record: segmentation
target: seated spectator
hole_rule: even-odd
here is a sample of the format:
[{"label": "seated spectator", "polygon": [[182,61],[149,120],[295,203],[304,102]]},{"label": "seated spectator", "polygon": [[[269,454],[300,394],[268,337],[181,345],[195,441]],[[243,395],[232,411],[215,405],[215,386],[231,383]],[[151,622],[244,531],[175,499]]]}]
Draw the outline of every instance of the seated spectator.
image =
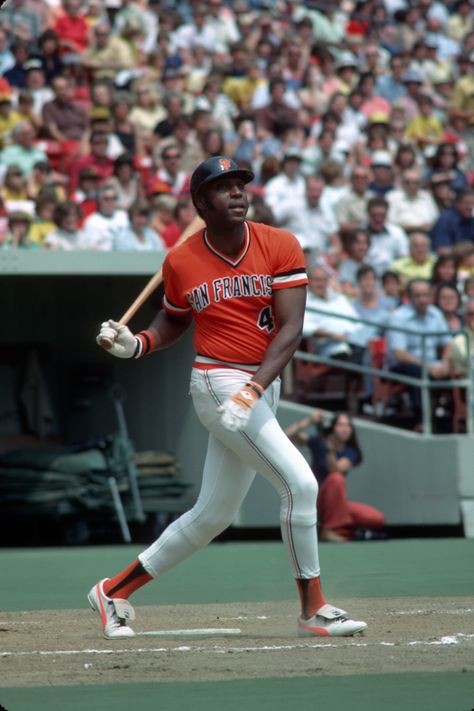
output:
[{"label": "seated spectator", "polygon": [[[388,345],[392,371],[407,376],[420,379],[423,373],[423,354],[429,376],[434,379],[448,379],[450,371],[449,363],[451,338],[449,327],[441,311],[431,303],[431,291],[429,281],[421,279],[415,279],[407,284],[406,291],[408,302],[397,308],[390,316],[388,327],[400,327],[409,333],[388,329]],[[421,395],[420,388],[415,386],[407,386],[414,415],[417,422],[421,421]],[[437,332],[447,334],[438,336],[428,336],[423,339],[421,333]]]},{"label": "seated spectator", "polygon": [[114,161],[114,174],[108,182],[114,187],[118,196],[117,205],[118,209],[128,210],[141,196],[142,191],[139,178],[134,166],[133,158],[127,154],[123,154]]},{"label": "seated spectator", "polygon": [[460,316],[460,310],[462,302],[460,294],[456,286],[449,284],[439,284],[435,291],[433,303],[442,313],[451,331],[459,331],[464,325]]},{"label": "seated spectator", "polygon": [[443,142],[438,145],[436,153],[429,162],[430,166],[427,171],[424,178],[426,182],[434,180],[435,176],[449,174],[449,187],[456,193],[468,189],[469,185],[465,173],[458,167],[459,155],[457,147],[453,143],[447,142]]},{"label": "seated spectator", "polygon": [[365,264],[365,260],[369,247],[369,239],[367,230],[360,228],[341,233],[343,249],[346,256],[339,262],[338,273],[338,279],[344,293],[351,299],[355,297],[357,293],[357,271]]},{"label": "seated spectator", "polygon": [[34,56],[40,60],[45,74],[47,86],[50,86],[54,78],[63,74],[65,67],[63,59],[61,55],[60,38],[56,31],[47,28],[38,39],[38,44],[39,52]]},{"label": "seated spectator", "polygon": [[196,216],[196,212],[193,204],[190,198],[179,198],[177,201],[173,212],[174,222],[166,226],[161,233],[161,237],[167,249],[170,249]]},{"label": "seated spectator", "polygon": [[162,99],[162,104],[166,111],[166,116],[155,125],[153,133],[160,140],[172,136],[174,127],[178,119],[183,115],[184,103],[181,93],[176,91],[169,91]]},{"label": "seated spectator", "polygon": [[423,78],[417,70],[413,69],[409,69],[403,74],[401,79],[406,88],[406,93],[397,99],[395,103],[401,109],[403,109],[403,114],[407,121],[413,119],[419,115],[419,99],[421,95],[423,86]]},{"label": "seated spectator", "polygon": [[452,189],[451,184],[453,177],[452,172],[443,173],[439,172],[432,175],[430,179],[429,188],[440,214],[448,208],[452,207],[456,197],[456,192]]},{"label": "seated spectator", "polygon": [[[319,540],[329,542],[341,542],[351,540],[367,531],[371,532],[378,531],[383,525],[385,515],[370,505],[349,501],[346,490],[346,478],[350,471],[362,462],[363,456],[351,417],[344,413],[335,413],[330,422],[323,425],[324,417],[322,412],[314,411],[310,416],[288,427],[285,432],[289,438],[297,444],[309,446],[312,457],[311,466],[319,485],[318,502],[318,518],[320,529]],[[310,434],[304,430],[314,424],[317,428],[316,434]]]},{"label": "seated spectator", "polygon": [[113,249],[121,251],[146,251],[161,250],[165,249],[165,245],[159,234],[150,226],[150,209],[147,201],[137,201],[131,205],[128,210],[129,224],[116,233],[114,238]]},{"label": "seated spectator", "polygon": [[400,275],[392,270],[387,270],[382,275],[381,281],[382,293],[390,300],[391,304],[390,311],[401,305],[403,288],[401,282]]},{"label": "seated spectator", "polygon": [[361,327],[357,322],[357,313],[351,303],[346,296],[333,290],[329,286],[330,279],[326,268],[322,266],[314,266],[308,271],[309,284],[303,328],[303,338],[310,338],[313,346],[313,352],[326,357],[339,358],[361,363],[366,344]]},{"label": "seated spectator", "polygon": [[126,212],[117,208],[117,193],[114,187],[106,183],[99,188],[97,196],[97,212],[93,213],[86,218],[83,225],[83,233],[81,241],[81,247],[85,249],[108,251],[112,250],[116,240],[122,229],[128,227],[128,217]]},{"label": "seated spectator", "polygon": [[389,73],[381,75],[377,77],[375,91],[376,95],[386,100],[391,104],[406,94],[406,86],[402,81],[402,77],[404,72],[405,64],[403,56],[396,54],[391,57],[389,65],[390,69]]},{"label": "seated spectator", "polygon": [[41,61],[39,59],[31,58],[25,63],[24,67],[26,72],[25,81],[25,89],[30,93],[33,100],[33,115],[40,117],[42,112],[43,106],[54,98],[54,93],[50,87],[46,85],[46,78]]},{"label": "seated spectator", "polygon": [[13,164],[8,167],[5,173],[3,185],[1,189],[1,195],[3,204],[7,212],[26,212],[32,216],[34,211],[34,203],[28,190],[28,182],[22,171],[17,165]]},{"label": "seated spectator", "polygon": [[89,126],[89,119],[85,110],[72,99],[73,93],[73,87],[71,82],[65,77],[59,76],[52,79],[52,86],[54,93],[54,98],[43,105],[42,111],[42,119],[50,137],[57,141],[77,141],[78,143]]},{"label": "seated spectator", "polygon": [[82,5],[81,0],[63,0],[62,3],[63,12],[58,15],[54,26],[54,30],[60,39],[61,55],[81,54],[85,51],[88,45],[89,31],[89,26],[85,18],[82,13]]},{"label": "seated spectator", "polygon": [[367,205],[370,198],[374,196],[374,193],[368,189],[369,179],[369,173],[366,167],[356,164],[352,170],[351,181],[351,189],[337,203],[335,207],[335,215],[339,225],[340,229],[346,231],[360,228],[367,223]]},{"label": "seated spectator", "polygon": [[275,78],[270,81],[269,90],[270,88],[270,101],[256,112],[255,119],[257,128],[262,129],[271,134],[276,134],[283,123],[287,125],[296,125],[298,117],[296,109],[289,106],[285,98],[286,86],[284,79],[280,78]]},{"label": "seated spectator", "polygon": [[154,183],[158,181],[168,186],[171,193],[176,196],[182,196],[189,195],[190,187],[190,176],[185,173],[181,168],[181,155],[179,151],[173,144],[163,147],[160,158],[160,166],[151,178],[149,188],[152,189]]},{"label": "seated spectator", "polygon": [[396,260],[391,264],[391,270],[400,275],[403,285],[414,278],[431,279],[433,270],[436,260],[435,255],[431,253],[431,242],[428,236],[423,232],[413,232],[409,237],[409,255]]},{"label": "seated spectator", "polygon": [[416,167],[402,171],[402,183],[400,188],[389,192],[387,196],[388,208],[388,218],[390,222],[401,227],[407,232],[428,232],[439,217],[438,209],[429,191],[421,189],[421,173]]},{"label": "seated spectator", "polygon": [[66,201],[56,206],[53,217],[56,228],[46,236],[43,247],[53,251],[70,251],[82,248],[83,235],[80,226],[83,216],[79,205],[72,201]]},{"label": "seated spectator", "polygon": [[94,81],[101,80],[108,80],[113,81],[120,70],[125,69],[131,69],[134,64],[134,58],[132,50],[127,43],[121,37],[115,36],[111,36],[110,26],[104,22],[99,22],[92,28],[92,43],[82,55],[82,60],[83,66],[91,72]]},{"label": "seated spectator", "polygon": [[31,215],[25,212],[17,211],[12,211],[8,217],[8,231],[3,241],[0,245],[1,249],[39,249],[40,245],[30,241],[28,234],[32,220]]},{"label": "seated spectator", "polygon": [[222,76],[216,73],[209,75],[203,87],[202,92],[196,99],[195,104],[195,108],[205,109],[211,113],[215,127],[220,129],[223,133],[229,136],[234,135],[234,127],[233,120],[237,118],[239,111],[236,105],[231,97],[235,96],[235,88],[244,79],[241,77],[228,77],[224,85]]},{"label": "seated spectator", "polygon": [[44,151],[36,145],[36,133],[32,123],[25,121],[21,121],[16,123],[12,130],[12,144],[3,149],[0,154],[0,159],[4,166],[16,165],[23,173],[26,177],[30,176],[36,163],[40,161],[47,161],[47,157]]},{"label": "seated spectator", "polygon": [[220,129],[216,128],[211,128],[202,138],[201,145],[202,151],[205,159],[213,156],[226,155],[230,152],[229,151],[224,141],[223,135]]},{"label": "seated spectator", "polygon": [[5,72],[12,68],[15,63],[15,59],[9,47],[9,35],[7,31],[2,28],[0,30],[0,76],[3,76]]},{"label": "seated spectator", "polygon": [[107,153],[109,141],[109,134],[101,131],[92,131],[89,142],[89,153],[75,160],[71,168],[70,181],[70,190],[75,192],[79,183],[79,176],[82,170],[86,168],[93,169],[101,181],[105,181],[113,176],[114,166],[114,161],[108,157]]},{"label": "seated spectator", "polygon": [[325,184],[321,198],[321,201],[325,208],[330,210],[334,216],[338,201],[348,194],[350,188],[345,177],[343,163],[337,160],[330,159],[325,161],[320,168],[319,175]]},{"label": "seated spectator", "polygon": [[17,110],[13,109],[12,102],[12,91],[10,85],[4,80],[0,79],[0,148],[1,148],[11,143],[11,138],[12,130],[16,124],[22,120],[20,113]]},{"label": "seated spectator", "polygon": [[81,221],[91,214],[95,212],[97,207],[96,201],[98,188],[100,183],[100,177],[94,168],[86,168],[80,169],[79,176],[79,184],[77,189],[70,194],[70,200],[74,201],[80,207],[80,211],[82,215]]},{"label": "seated spectator", "polygon": [[378,150],[373,153],[370,164],[373,178],[368,187],[374,193],[379,196],[383,197],[390,191],[394,189],[394,178],[393,161],[388,151],[382,150]]},{"label": "seated spectator", "polygon": [[135,103],[128,117],[129,121],[135,129],[136,133],[142,141],[151,143],[151,139],[156,125],[165,118],[166,113],[160,101],[157,93],[149,82],[139,81],[134,88]]},{"label": "seated spectator", "polygon": [[366,257],[366,262],[374,268],[379,278],[380,278],[383,272],[387,270],[396,259],[407,256],[409,250],[407,237],[403,229],[398,226],[392,224],[387,221],[388,209],[388,202],[382,197],[375,197],[369,200],[368,207],[368,220],[367,231],[369,235],[369,250]]},{"label": "seated spectator", "polygon": [[295,218],[305,205],[306,185],[305,179],[301,174],[301,153],[296,150],[290,150],[285,153],[281,165],[281,172],[266,183],[264,187],[264,200],[273,213],[277,226],[285,228]]},{"label": "seated spectator", "polygon": [[358,88],[363,97],[361,111],[369,118],[372,114],[377,113],[389,114],[390,110],[390,102],[375,93],[375,76],[370,72],[366,72],[361,74],[358,85]]},{"label": "seated spectator", "polygon": [[2,74],[4,78],[10,86],[18,89],[25,88],[26,84],[26,71],[24,66],[30,55],[30,47],[28,43],[21,40],[16,40],[11,45],[10,49],[13,55],[15,62],[13,66]]},{"label": "seated spectator", "polygon": [[161,192],[149,197],[152,214],[152,220],[151,225],[156,232],[161,235],[166,233],[167,228],[174,224],[174,212],[178,201],[177,197],[169,193]]},{"label": "seated spectator", "polygon": [[440,284],[448,283],[456,286],[458,281],[457,274],[457,261],[452,253],[439,254],[434,264],[431,279],[431,284],[434,289]]},{"label": "seated spectator", "polygon": [[324,182],[321,178],[308,176],[305,178],[306,188],[304,205],[288,220],[287,227],[298,239],[302,248],[309,251],[314,258],[322,254],[335,249],[339,250],[339,239],[337,233],[337,224],[332,211],[323,205],[320,200],[324,187]]},{"label": "seated spectator", "polygon": [[456,260],[457,282],[457,287],[462,292],[465,280],[474,275],[474,242],[459,242],[452,248],[452,254]]},{"label": "seated spectator", "polygon": [[410,120],[409,120],[405,134],[406,138],[416,143],[422,148],[432,144],[438,144],[442,137],[443,133],[443,128],[441,122],[433,113],[434,106],[432,96],[421,94],[418,99],[419,114]]},{"label": "seated spectator", "polygon": [[445,252],[451,249],[457,242],[464,241],[469,241],[474,242],[474,190],[466,190],[459,193],[452,207],[442,212],[432,229],[430,233],[433,249],[439,253]]},{"label": "seated spectator", "polygon": [[55,195],[56,201],[62,201],[66,199],[66,193],[64,187],[67,183],[67,178],[63,174],[53,170],[49,162],[40,161],[34,165],[32,173],[28,180],[28,194],[31,199],[36,199],[40,193],[46,191]]},{"label": "seated spectator", "polygon": [[450,362],[453,371],[456,376],[463,379],[468,373],[468,356],[471,360],[471,369],[474,369],[474,300],[468,300],[460,311],[464,322],[463,328],[467,333],[467,343],[465,334],[458,334],[453,337]]},{"label": "seated spectator", "polygon": [[31,242],[36,243],[40,246],[44,246],[46,236],[56,229],[54,218],[54,213],[58,203],[58,199],[54,192],[46,188],[37,195],[36,202],[36,211],[34,219],[30,227],[29,234],[29,238]]},{"label": "seated spectator", "polygon": [[122,91],[115,93],[111,110],[111,128],[114,135],[116,135],[126,152],[132,155],[136,153],[140,155],[145,151],[142,142],[137,138],[135,126],[130,120],[130,115],[133,102],[133,98],[131,94]]}]

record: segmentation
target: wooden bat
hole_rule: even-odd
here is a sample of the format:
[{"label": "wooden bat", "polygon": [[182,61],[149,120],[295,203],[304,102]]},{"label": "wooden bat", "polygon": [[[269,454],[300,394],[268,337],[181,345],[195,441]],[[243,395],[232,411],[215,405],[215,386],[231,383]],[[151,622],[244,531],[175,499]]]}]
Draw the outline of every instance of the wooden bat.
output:
[{"label": "wooden bat", "polygon": [[[125,325],[129,322],[145,302],[161,283],[163,279],[162,266],[151,278],[140,293],[120,319],[118,323]],[[197,215],[180,236],[174,246],[177,246],[183,243],[193,234],[204,226],[203,220]],[[113,340],[103,336],[99,341],[99,345],[106,350],[110,350],[113,345]]]}]

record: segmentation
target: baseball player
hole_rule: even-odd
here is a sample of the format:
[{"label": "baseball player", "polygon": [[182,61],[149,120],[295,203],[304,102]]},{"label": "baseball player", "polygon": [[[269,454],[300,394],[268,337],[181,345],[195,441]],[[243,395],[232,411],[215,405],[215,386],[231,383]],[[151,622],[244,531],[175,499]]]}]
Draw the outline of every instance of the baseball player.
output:
[{"label": "baseball player", "polygon": [[366,629],[366,622],[350,620],[344,611],[327,603],[321,587],[316,524],[317,483],[307,461],[280,428],[275,415],[279,398],[280,374],[300,342],[307,285],[304,256],[296,238],[290,232],[247,221],[248,202],[245,185],[253,179],[253,173],[223,156],[208,158],[196,168],[191,179],[191,194],[196,209],[206,226],[169,252],[163,264],[164,292],[163,306],[148,329],[133,335],[127,327],[111,320],[104,322],[97,338],[113,339],[112,354],[121,358],[138,358],[171,345],[195,322],[195,359],[191,377],[191,393],[197,416],[210,433],[201,490],[193,508],[174,521],[131,565],[113,577],[99,581],[89,592],[89,604],[100,614],[104,636],[113,639],[135,635],[128,622],[134,619],[134,611],[127,598],[150,580],[157,578],[212,540],[233,522],[257,472],[264,476],[278,492],[281,503],[280,516],[282,537],[289,555],[301,602],[297,633],[302,636],[349,636]]}]

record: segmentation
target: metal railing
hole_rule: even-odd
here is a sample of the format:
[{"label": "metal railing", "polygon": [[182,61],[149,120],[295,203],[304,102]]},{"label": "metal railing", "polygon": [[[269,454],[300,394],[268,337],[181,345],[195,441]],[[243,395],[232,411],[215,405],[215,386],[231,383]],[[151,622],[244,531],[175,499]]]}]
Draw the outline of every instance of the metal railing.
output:
[{"label": "metal railing", "polygon": [[[458,331],[440,331],[418,332],[411,329],[379,323],[362,318],[336,314],[309,306],[306,310],[316,313],[375,328],[385,335],[390,331],[395,331],[411,335],[416,335],[422,339],[421,377],[417,378],[397,373],[385,368],[379,368],[312,353],[308,353],[298,350],[293,354],[293,359],[330,366],[335,368],[365,375],[378,377],[421,389],[421,395],[423,434],[428,435],[432,433],[430,390],[458,388],[466,390],[466,433],[471,435],[474,431],[473,396],[473,372],[469,337],[465,328]],[[426,339],[449,335],[453,337],[461,333],[466,340],[466,377],[453,379],[433,380],[429,377],[428,366],[426,359]]]}]

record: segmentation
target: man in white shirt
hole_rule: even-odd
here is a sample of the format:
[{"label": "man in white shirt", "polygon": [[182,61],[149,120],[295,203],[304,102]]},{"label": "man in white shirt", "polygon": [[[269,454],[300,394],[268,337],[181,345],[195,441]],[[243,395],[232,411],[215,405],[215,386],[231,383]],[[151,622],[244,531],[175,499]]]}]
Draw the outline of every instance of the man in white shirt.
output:
[{"label": "man in white shirt", "polygon": [[305,180],[306,184],[305,205],[297,212],[292,215],[287,226],[289,230],[295,234],[304,250],[309,250],[314,257],[318,257],[321,253],[329,251],[332,245],[337,239],[337,224],[333,212],[320,201],[324,186],[324,182],[320,177],[307,176]]},{"label": "man in white shirt", "polygon": [[336,218],[341,229],[348,230],[353,230],[367,223],[367,207],[369,199],[375,195],[368,189],[369,179],[369,173],[367,168],[361,165],[355,165],[352,172],[351,179],[351,190],[337,202],[335,209]]},{"label": "man in white shirt", "polygon": [[86,249],[104,251],[109,251],[113,249],[114,242],[123,228],[128,226],[129,222],[127,214],[124,210],[116,209],[117,203],[117,194],[113,186],[105,184],[99,189],[97,198],[98,210],[87,217],[84,223],[79,248]]},{"label": "man in white shirt", "polygon": [[333,291],[329,285],[329,274],[323,266],[317,265],[308,270],[309,288],[307,294],[306,307],[303,326],[303,337],[312,339],[313,349],[316,354],[361,362],[366,344],[366,338],[363,332],[363,327],[355,320],[349,319],[358,319],[358,315],[349,299],[343,294]]},{"label": "man in white shirt", "polygon": [[285,155],[282,162],[282,171],[276,176],[268,181],[264,189],[264,201],[271,210],[277,226],[286,229],[291,222],[305,206],[306,196],[306,182],[300,171],[302,158],[300,153],[295,151],[288,151]]},{"label": "man in white shirt", "polygon": [[388,213],[388,220],[392,223],[401,227],[407,232],[429,232],[439,216],[439,211],[432,196],[427,190],[421,189],[421,172],[417,169],[411,168],[403,171],[402,176],[402,187],[389,192],[386,198],[389,206]]},{"label": "man in white shirt", "polygon": [[368,204],[368,223],[367,230],[369,235],[370,245],[365,261],[374,268],[379,279],[395,260],[408,255],[409,251],[409,245],[407,235],[402,228],[387,221],[388,205],[386,199],[378,196],[371,199]]}]

